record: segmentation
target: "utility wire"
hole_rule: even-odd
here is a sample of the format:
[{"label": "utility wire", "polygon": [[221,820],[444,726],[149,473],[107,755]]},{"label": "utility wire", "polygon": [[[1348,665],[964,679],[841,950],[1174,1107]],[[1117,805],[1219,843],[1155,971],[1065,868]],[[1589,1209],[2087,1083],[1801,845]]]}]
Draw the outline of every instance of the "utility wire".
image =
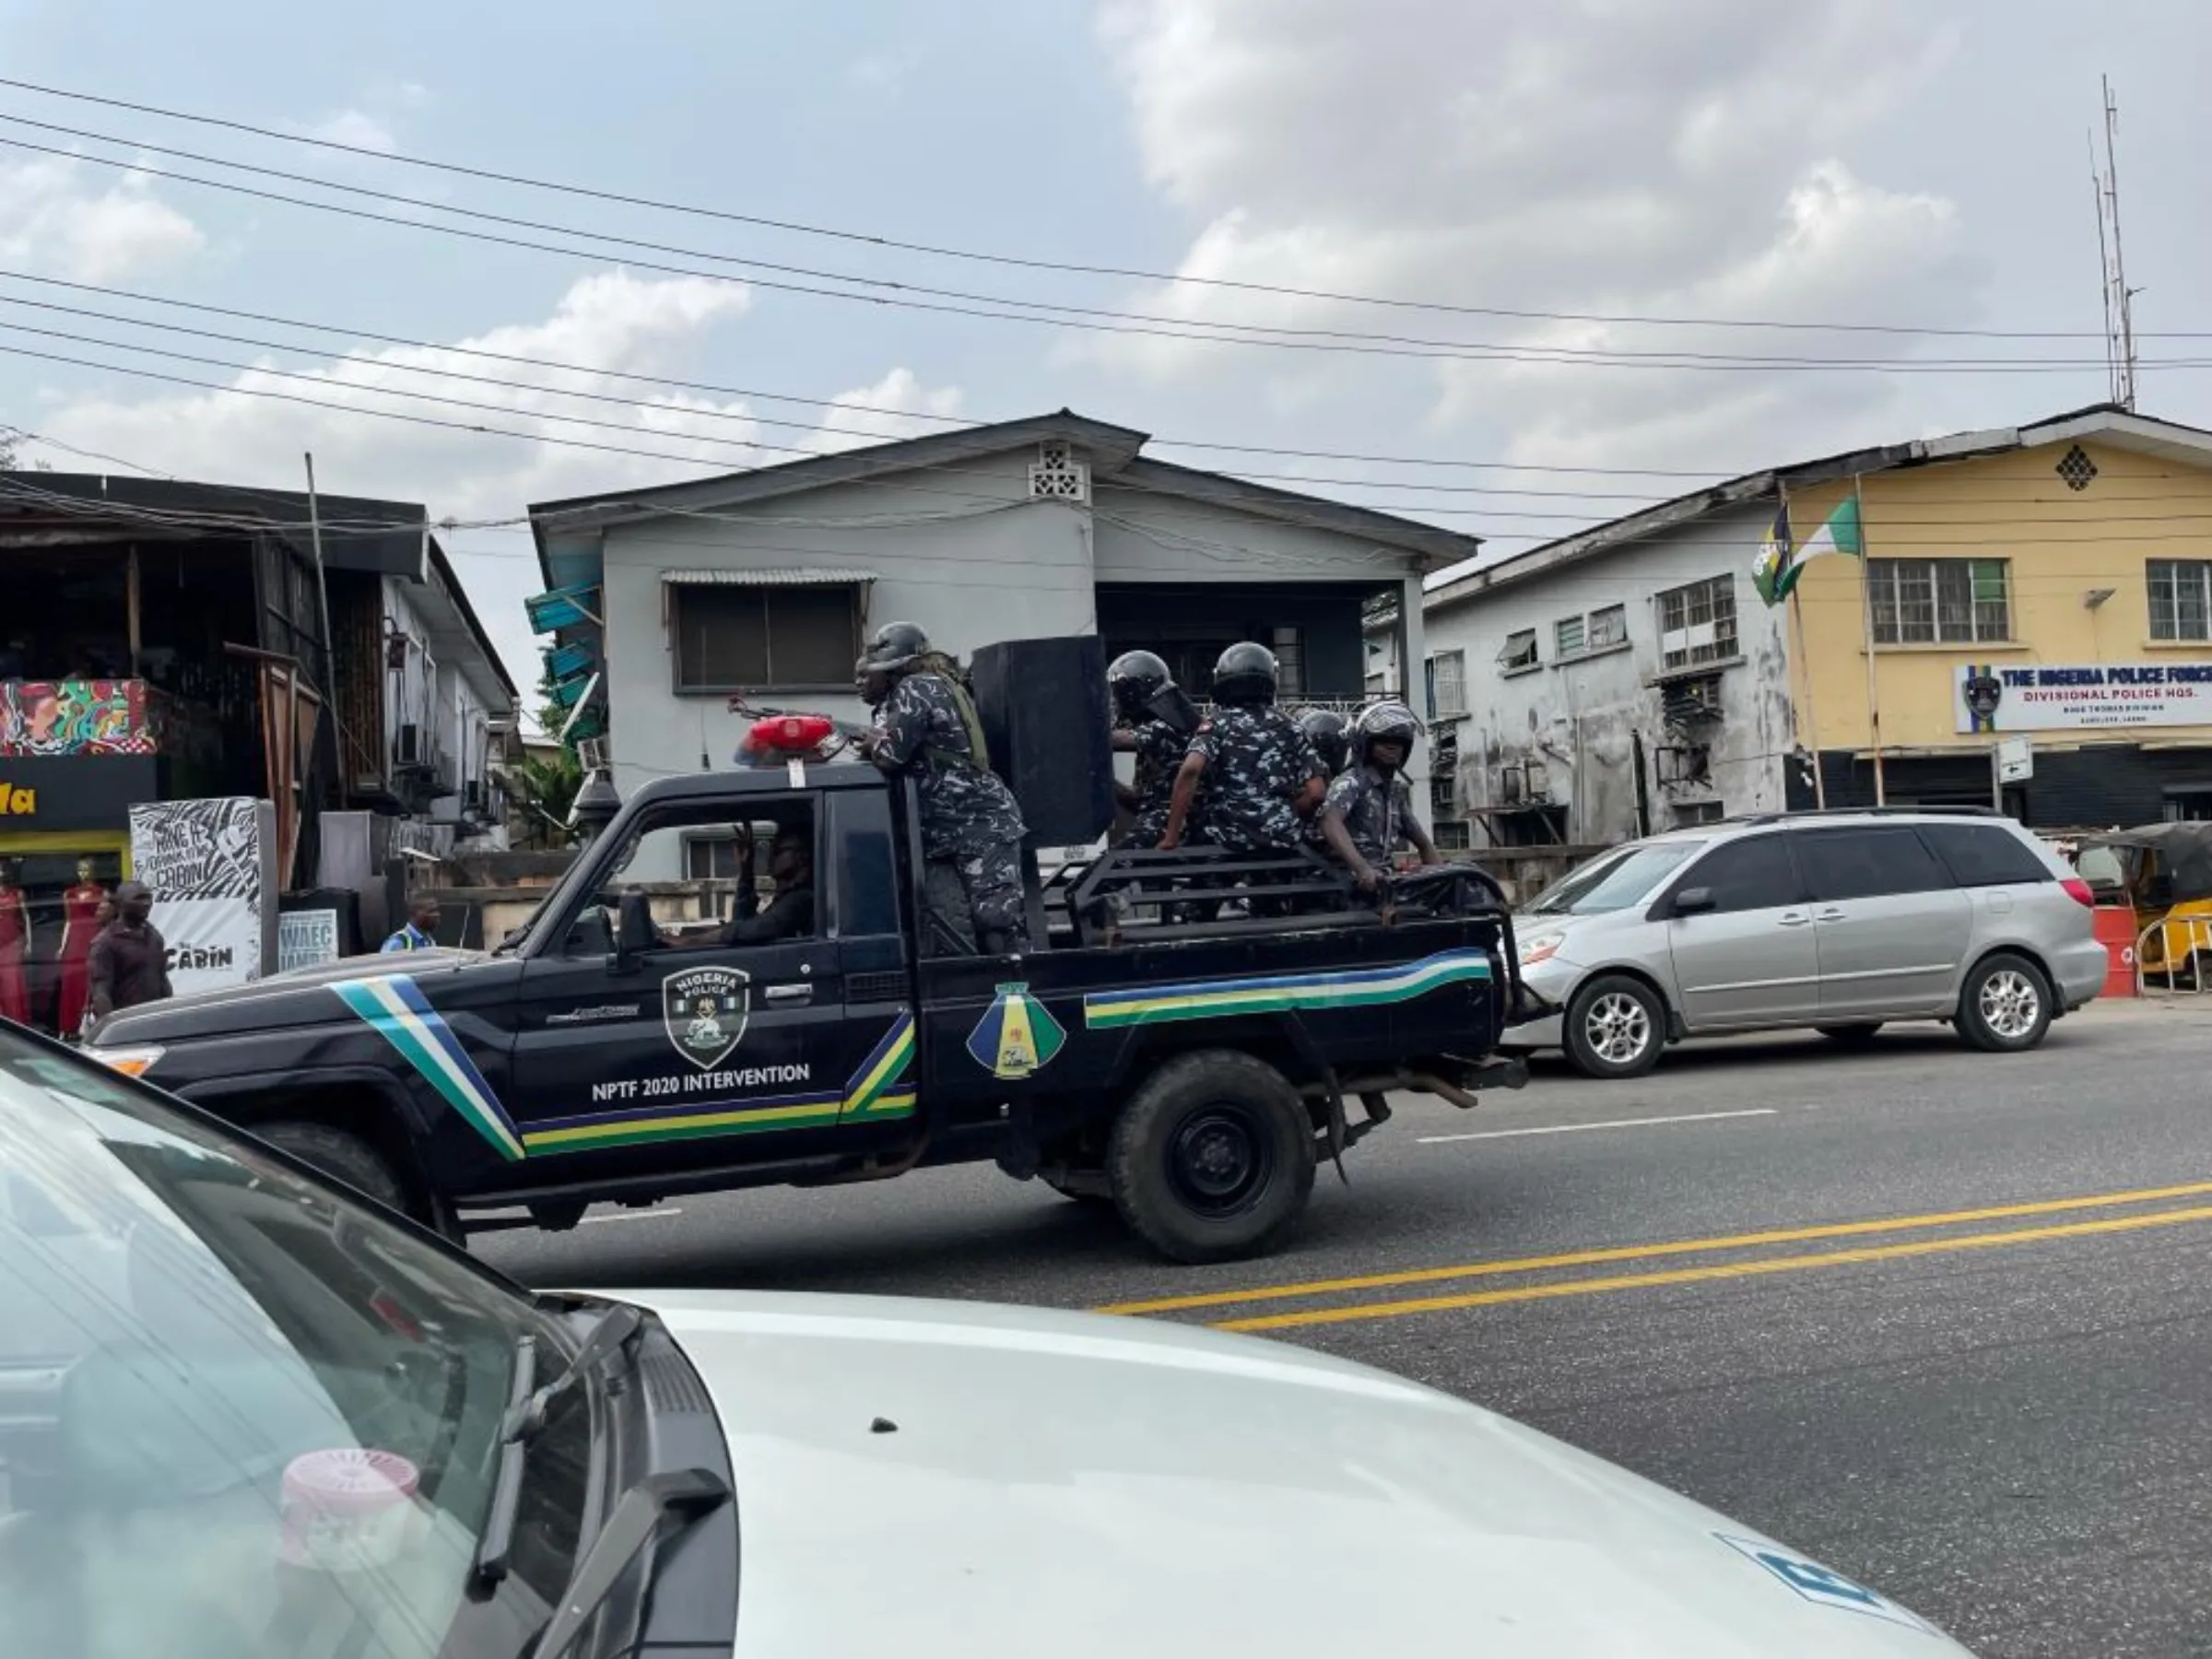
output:
[{"label": "utility wire", "polygon": [[[729,270],[711,271],[623,256],[641,268],[824,299],[1112,335],[1135,335],[1197,342],[1434,360],[1717,372],[2068,373],[2105,366],[2103,358],[1830,359],[1511,345],[1218,321],[1056,303],[821,271],[485,211],[136,141],[0,112],[1,122],[159,154],[455,218],[726,265]],[[570,257],[606,257],[593,248],[578,249],[302,197],[217,179],[7,137],[0,145],[362,220]],[[2151,359],[2144,367],[2167,369],[2212,367],[2212,359]],[[816,278],[805,283],[759,275],[764,269]],[[886,289],[889,292],[853,292],[851,288]]]},{"label": "utility wire", "polygon": [[[0,77],[1,88],[245,134],[253,136],[400,166],[599,201],[946,259],[1063,274],[1101,276],[1403,310],[1525,321],[1589,323],[1601,324],[1866,334],[1934,337],[2102,340],[2099,331],[2036,331],[1896,324],[1586,312],[1469,305],[1165,272],[1113,264],[1095,264],[967,249],[699,206],[403,154],[157,105],[86,93],[16,78]],[[2161,337],[2212,337],[2212,333],[2177,333]]]}]

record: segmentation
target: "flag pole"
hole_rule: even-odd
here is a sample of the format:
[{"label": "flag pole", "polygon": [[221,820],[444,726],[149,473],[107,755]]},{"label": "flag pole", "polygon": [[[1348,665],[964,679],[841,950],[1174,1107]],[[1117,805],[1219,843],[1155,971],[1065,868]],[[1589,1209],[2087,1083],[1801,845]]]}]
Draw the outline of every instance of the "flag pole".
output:
[{"label": "flag pole", "polygon": [[1857,519],[1859,560],[1862,571],[1863,618],[1869,724],[1877,807],[1886,806],[1886,786],[1878,699],[1878,685],[1870,571],[1868,566],[1862,477],[1853,476],[1853,500]]},{"label": "flag pole", "polygon": [[[1818,740],[1817,714],[1814,700],[1814,687],[1817,677],[1808,658],[1802,663],[1807,747],[1811,755],[1816,808],[1823,811],[1827,808],[1824,771]],[[1794,582],[1789,593],[1790,614],[1796,638],[1796,655],[1802,659],[1806,659],[1808,647],[1797,586]]]}]

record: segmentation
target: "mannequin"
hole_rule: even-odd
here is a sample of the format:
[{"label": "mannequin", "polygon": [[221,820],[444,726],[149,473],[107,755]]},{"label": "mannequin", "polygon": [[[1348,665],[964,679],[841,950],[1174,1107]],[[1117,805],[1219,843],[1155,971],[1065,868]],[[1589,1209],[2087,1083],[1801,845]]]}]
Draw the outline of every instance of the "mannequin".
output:
[{"label": "mannequin", "polygon": [[60,964],[59,1032],[65,1040],[78,1036],[89,1001],[88,955],[99,928],[97,913],[108,891],[96,881],[94,862],[83,857],[76,865],[76,883],[63,894],[64,933],[58,959]]},{"label": "mannequin", "polygon": [[27,901],[18,884],[20,866],[12,860],[0,865],[0,1017],[27,1024],[29,1013],[26,965],[31,940],[31,927]]}]

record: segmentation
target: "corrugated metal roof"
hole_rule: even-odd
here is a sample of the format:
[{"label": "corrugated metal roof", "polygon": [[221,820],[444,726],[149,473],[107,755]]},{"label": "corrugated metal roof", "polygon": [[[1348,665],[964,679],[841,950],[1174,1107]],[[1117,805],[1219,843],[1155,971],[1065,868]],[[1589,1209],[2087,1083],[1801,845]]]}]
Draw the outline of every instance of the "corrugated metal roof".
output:
[{"label": "corrugated metal roof", "polygon": [[666,571],[661,574],[665,584],[697,585],[794,586],[868,583],[879,580],[878,573],[870,570],[822,567],[797,567],[772,569],[732,569]]}]

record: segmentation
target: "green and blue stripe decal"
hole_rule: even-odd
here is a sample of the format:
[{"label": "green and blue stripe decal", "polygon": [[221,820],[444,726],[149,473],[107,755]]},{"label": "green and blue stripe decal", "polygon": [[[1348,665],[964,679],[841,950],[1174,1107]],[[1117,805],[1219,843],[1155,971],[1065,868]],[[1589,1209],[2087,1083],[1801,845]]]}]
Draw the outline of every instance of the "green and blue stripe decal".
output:
[{"label": "green and blue stripe decal", "polygon": [[1084,998],[1085,1025],[1090,1030],[1107,1030],[1254,1013],[1345,1010],[1405,1003],[1454,984],[1488,982],[1494,973],[1488,952],[1470,950],[1440,953],[1415,962],[1369,970],[1229,980],[1175,982],[1091,994]]},{"label": "green and blue stripe decal", "polygon": [[382,1036],[441,1098],[505,1159],[515,1162],[527,1155],[524,1140],[450,1026],[429,1004],[409,974],[396,973],[336,982],[331,987],[347,1007]]},{"label": "green and blue stripe decal", "polygon": [[916,1051],[914,1018],[910,1011],[900,1014],[843,1089],[698,1102],[678,1111],[658,1106],[541,1120],[519,1129],[441,1016],[434,1010],[409,975],[396,973],[339,982],[332,987],[349,1008],[373,1029],[481,1135],[510,1162],[533,1155],[817,1126],[891,1121],[913,1116],[919,1097],[911,1075]]}]

